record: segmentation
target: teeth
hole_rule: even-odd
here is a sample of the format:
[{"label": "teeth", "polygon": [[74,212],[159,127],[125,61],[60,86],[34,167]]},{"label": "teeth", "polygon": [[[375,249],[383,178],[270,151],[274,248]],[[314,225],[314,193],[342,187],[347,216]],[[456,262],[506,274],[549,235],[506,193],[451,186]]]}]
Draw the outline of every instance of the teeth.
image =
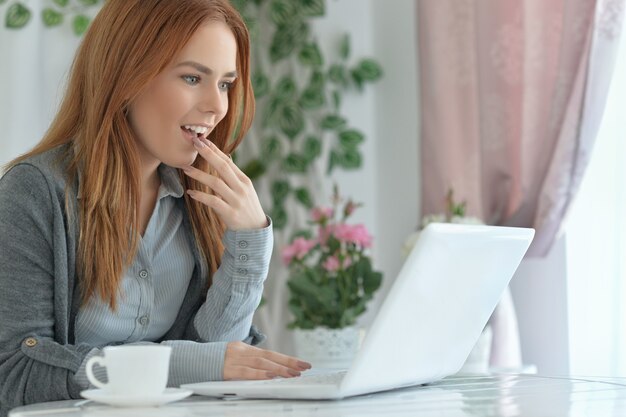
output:
[{"label": "teeth", "polygon": [[183,127],[188,130],[196,132],[197,134],[204,135],[208,132],[209,129],[207,127],[194,125],[184,125]]}]

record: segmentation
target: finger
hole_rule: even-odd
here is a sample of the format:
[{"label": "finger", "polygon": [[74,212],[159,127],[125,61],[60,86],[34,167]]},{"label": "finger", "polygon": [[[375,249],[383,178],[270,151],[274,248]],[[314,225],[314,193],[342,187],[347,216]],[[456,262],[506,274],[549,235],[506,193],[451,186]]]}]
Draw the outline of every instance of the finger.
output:
[{"label": "finger", "polygon": [[224,369],[224,380],[263,380],[272,379],[278,376],[272,372],[265,370],[256,369],[245,366],[231,366]]},{"label": "finger", "polygon": [[195,200],[200,202],[213,209],[219,216],[223,217],[229,215],[230,206],[223,200],[220,197],[195,190],[187,190],[187,194]]},{"label": "finger", "polygon": [[226,183],[220,178],[193,167],[182,167],[186,175],[206,185],[225,201],[231,205],[236,202],[236,196],[232,189],[228,187]]},{"label": "finger", "polygon": [[228,186],[236,192],[241,192],[243,188],[237,175],[233,170],[228,162],[217,154],[217,147],[210,142],[212,146],[208,145],[204,142],[199,140],[198,138],[194,138],[193,141],[195,147],[199,154],[212,166],[213,166],[218,173]]},{"label": "finger", "polygon": [[311,368],[311,364],[294,357],[282,354],[277,352],[266,350],[262,350],[262,357],[266,359],[289,368],[301,371]]},{"label": "finger", "polygon": [[241,363],[249,368],[259,370],[266,371],[275,375],[287,378],[301,376],[301,371],[287,367],[262,357],[256,356],[258,357],[245,357],[241,358]]},{"label": "finger", "polygon": [[203,138],[204,143],[208,145],[218,156],[227,162],[232,170],[233,170],[240,180],[243,180],[248,178],[234,162],[231,156],[225,153],[211,141],[205,138]]}]

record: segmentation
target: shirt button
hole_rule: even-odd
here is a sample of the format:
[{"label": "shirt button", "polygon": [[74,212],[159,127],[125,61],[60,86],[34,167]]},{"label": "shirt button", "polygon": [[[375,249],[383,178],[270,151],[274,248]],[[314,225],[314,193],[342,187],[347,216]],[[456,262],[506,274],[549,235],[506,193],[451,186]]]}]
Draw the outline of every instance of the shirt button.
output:
[{"label": "shirt button", "polygon": [[148,277],[149,274],[148,273],[146,270],[142,270],[139,272],[139,276],[144,279]]},{"label": "shirt button", "polygon": [[236,271],[241,275],[247,275],[248,271],[248,270],[244,268],[240,268]]},{"label": "shirt button", "polygon": [[248,256],[246,254],[242,254],[239,256],[239,260],[241,261],[245,261],[244,262],[248,260]]},{"label": "shirt button", "polygon": [[30,337],[26,339],[25,340],[24,342],[27,347],[33,347],[37,345],[37,340],[34,338]]},{"label": "shirt button", "polygon": [[248,242],[246,241],[239,241],[238,245],[240,246],[238,247],[244,249],[248,247]]},{"label": "shirt button", "polygon": [[143,316],[139,318],[139,322],[142,326],[146,326],[149,322],[149,320],[148,316]]}]

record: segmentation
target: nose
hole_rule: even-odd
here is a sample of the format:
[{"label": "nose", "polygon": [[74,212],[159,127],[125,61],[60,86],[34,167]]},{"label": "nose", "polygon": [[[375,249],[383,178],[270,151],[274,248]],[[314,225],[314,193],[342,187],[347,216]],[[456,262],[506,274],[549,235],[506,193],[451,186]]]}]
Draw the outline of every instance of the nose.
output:
[{"label": "nose", "polygon": [[201,100],[198,107],[201,112],[206,113],[212,113],[221,118],[226,112],[228,108],[228,96],[227,92],[222,90],[216,85],[206,87],[208,88],[203,92]]}]

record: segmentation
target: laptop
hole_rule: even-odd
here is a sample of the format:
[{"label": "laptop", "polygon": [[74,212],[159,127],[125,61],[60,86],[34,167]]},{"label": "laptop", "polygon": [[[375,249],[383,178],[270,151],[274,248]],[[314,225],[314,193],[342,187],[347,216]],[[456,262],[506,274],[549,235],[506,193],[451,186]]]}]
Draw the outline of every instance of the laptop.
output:
[{"label": "laptop", "polygon": [[181,385],[197,394],[215,397],[230,397],[266,399],[337,399],[433,382],[459,372],[527,250],[534,235],[534,229],[491,226],[433,223],[426,227],[399,272],[366,334],[361,346],[348,370],[327,371],[312,369],[295,378],[281,378],[259,381],[214,381]]}]

